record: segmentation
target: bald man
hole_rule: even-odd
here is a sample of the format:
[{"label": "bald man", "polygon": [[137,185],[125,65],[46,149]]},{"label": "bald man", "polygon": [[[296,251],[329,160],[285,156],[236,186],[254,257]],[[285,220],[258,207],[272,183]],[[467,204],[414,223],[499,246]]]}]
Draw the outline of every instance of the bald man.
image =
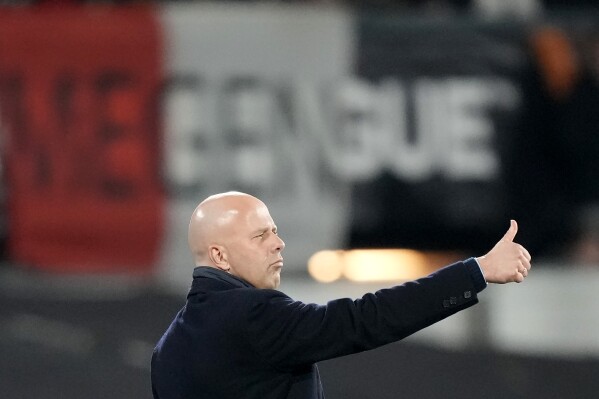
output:
[{"label": "bald man", "polygon": [[212,196],[200,203],[193,213],[188,230],[189,246],[195,261],[192,285],[185,304],[158,343],[153,354],[151,373],[154,399],[315,399],[324,397],[316,362],[375,348],[398,340],[477,303],[477,295],[489,283],[522,282],[529,272],[531,257],[527,250],[513,241],[518,229],[514,220],[505,235],[485,256],[467,259],[448,266],[424,278],[367,295],[358,300],[338,299],[323,305],[307,304],[296,301],[276,290],[280,283],[284,244],[265,204],[255,197],[240,192],[229,192]]}]

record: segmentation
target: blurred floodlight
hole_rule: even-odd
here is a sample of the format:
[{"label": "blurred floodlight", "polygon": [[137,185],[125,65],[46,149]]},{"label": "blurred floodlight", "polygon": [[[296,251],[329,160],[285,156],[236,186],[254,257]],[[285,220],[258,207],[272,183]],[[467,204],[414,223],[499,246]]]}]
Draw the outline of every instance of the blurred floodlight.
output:
[{"label": "blurred floodlight", "polygon": [[372,249],[368,250],[353,250],[346,253],[343,271],[344,276],[351,281],[362,282],[385,281],[394,281],[411,280],[421,277],[426,274],[426,257],[422,254],[416,251],[404,249]]},{"label": "blurred floodlight", "polygon": [[316,253],[308,259],[308,270],[310,275],[317,281],[326,283],[336,281],[342,276],[343,259],[343,251],[324,250]]},{"label": "blurred floodlight", "polygon": [[315,253],[308,261],[308,270],[310,275],[319,282],[333,282],[343,277],[351,281],[358,282],[403,281],[413,280],[428,275],[442,265],[459,258],[459,255],[449,252],[445,253],[425,252],[407,249],[361,249],[359,250],[328,250]]}]

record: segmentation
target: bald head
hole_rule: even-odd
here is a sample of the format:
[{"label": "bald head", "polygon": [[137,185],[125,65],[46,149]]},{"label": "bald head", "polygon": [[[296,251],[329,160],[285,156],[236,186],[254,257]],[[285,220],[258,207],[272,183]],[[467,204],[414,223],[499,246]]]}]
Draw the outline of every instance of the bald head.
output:
[{"label": "bald head", "polygon": [[251,195],[232,191],[211,196],[200,203],[194,211],[189,224],[188,241],[196,266],[208,266],[217,268],[242,278],[259,288],[277,288],[280,278],[280,271],[283,266],[281,252],[286,244],[278,237],[277,228],[264,203]]},{"label": "bald head", "polygon": [[251,195],[239,192],[232,191],[213,195],[207,198],[198,205],[194,211],[189,224],[188,235],[188,241],[190,249],[195,258],[196,264],[212,265],[210,261],[208,251],[211,244],[215,244],[220,245],[225,244],[227,240],[235,230],[235,228],[246,215],[248,210],[253,206],[260,205],[264,205],[261,201]]}]

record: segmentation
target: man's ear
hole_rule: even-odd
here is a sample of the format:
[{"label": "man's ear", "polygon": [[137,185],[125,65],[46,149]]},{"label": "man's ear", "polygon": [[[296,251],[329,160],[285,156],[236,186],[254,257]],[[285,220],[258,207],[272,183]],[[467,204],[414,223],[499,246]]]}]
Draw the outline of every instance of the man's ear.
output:
[{"label": "man's ear", "polygon": [[230,266],[228,261],[227,254],[225,248],[219,245],[213,245],[209,247],[208,255],[210,259],[215,266],[220,269],[224,271],[230,271]]}]

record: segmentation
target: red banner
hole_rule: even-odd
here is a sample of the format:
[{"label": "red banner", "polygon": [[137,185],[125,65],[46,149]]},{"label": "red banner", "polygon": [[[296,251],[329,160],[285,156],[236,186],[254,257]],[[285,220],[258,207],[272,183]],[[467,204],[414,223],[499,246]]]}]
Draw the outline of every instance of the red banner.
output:
[{"label": "red banner", "polygon": [[160,132],[155,101],[162,76],[161,41],[158,23],[151,9],[82,8],[69,9],[17,10],[0,12],[0,131],[4,144],[4,161],[8,193],[9,256],[16,262],[55,271],[92,272],[147,271],[157,259],[163,227],[163,197],[159,176]]}]

